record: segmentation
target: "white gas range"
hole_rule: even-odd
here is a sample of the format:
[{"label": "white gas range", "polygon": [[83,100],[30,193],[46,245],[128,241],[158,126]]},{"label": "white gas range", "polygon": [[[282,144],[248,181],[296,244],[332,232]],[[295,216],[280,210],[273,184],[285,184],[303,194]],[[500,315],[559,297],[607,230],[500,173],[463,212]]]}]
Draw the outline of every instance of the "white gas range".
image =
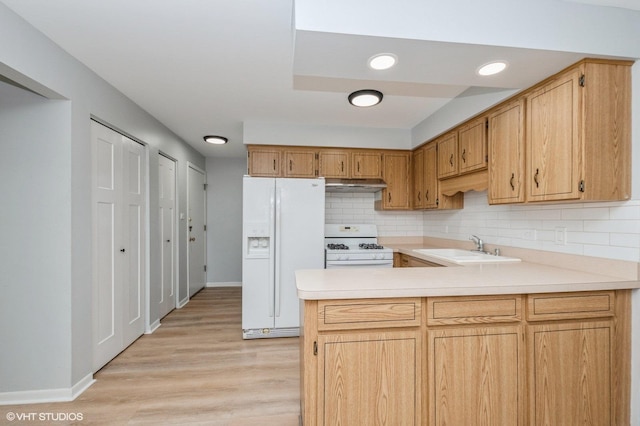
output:
[{"label": "white gas range", "polygon": [[393,267],[393,250],[379,245],[377,241],[377,226],[373,224],[358,224],[354,225],[334,224],[325,224],[325,269],[349,267],[376,267],[378,268]]}]

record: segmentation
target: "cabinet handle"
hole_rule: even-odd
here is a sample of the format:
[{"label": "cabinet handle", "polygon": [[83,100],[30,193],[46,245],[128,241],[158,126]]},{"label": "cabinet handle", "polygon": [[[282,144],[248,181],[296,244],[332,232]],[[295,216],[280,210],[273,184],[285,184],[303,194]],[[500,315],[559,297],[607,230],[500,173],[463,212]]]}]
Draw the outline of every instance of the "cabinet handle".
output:
[{"label": "cabinet handle", "polygon": [[463,149],[462,156],[461,156],[464,163],[466,163],[466,149]]},{"label": "cabinet handle", "polygon": [[344,161],[341,161],[341,172],[344,172]]},{"label": "cabinet handle", "polygon": [[429,190],[426,190],[425,195],[427,201],[429,201]]},{"label": "cabinet handle", "polygon": [[451,167],[453,167],[454,163],[453,164],[454,156],[455,155],[451,154],[450,158],[450,162],[449,160]]},{"label": "cabinet handle", "polygon": [[289,170],[292,171],[292,160],[290,160],[289,163]]},{"label": "cabinet handle", "polygon": [[512,173],[510,180],[510,184],[512,191],[515,190],[514,181],[514,173]]},{"label": "cabinet handle", "polygon": [[273,163],[273,169],[275,172],[276,168],[276,161],[274,158]]},{"label": "cabinet handle", "polygon": [[360,172],[360,164],[358,160],[357,165],[357,171]]},{"label": "cabinet handle", "polygon": [[391,194],[389,191],[388,197],[388,201],[390,204],[391,200]]},{"label": "cabinet handle", "polygon": [[420,190],[417,195],[418,202],[422,201],[421,200],[421,195]]},{"label": "cabinet handle", "polygon": [[539,186],[539,169],[536,169],[536,172],[534,176],[534,181],[536,185],[536,188],[540,187]]}]

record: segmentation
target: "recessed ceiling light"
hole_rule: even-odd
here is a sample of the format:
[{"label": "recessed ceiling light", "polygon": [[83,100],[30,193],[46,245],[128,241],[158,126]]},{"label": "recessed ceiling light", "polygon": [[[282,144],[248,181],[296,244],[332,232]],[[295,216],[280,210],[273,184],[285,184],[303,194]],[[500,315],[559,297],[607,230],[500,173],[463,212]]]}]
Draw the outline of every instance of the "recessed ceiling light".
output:
[{"label": "recessed ceiling light", "polygon": [[496,74],[501,72],[506,69],[507,65],[506,61],[494,61],[483,65],[477,69],[476,73],[482,76],[487,76]]},{"label": "recessed ceiling light", "polygon": [[208,143],[219,145],[227,144],[228,140],[226,137],[225,137],[214,135],[208,135],[203,137],[204,141]]},{"label": "recessed ceiling light", "polygon": [[353,92],[348,97],[349,103],[355,106],[360,107],[368,107],[373,106],[381,102],[383,95],[382,93],[376,90],[367,89]]},{"label": "recessed ceiling light", "polygon": [[385,70],[390,68],[394,66],[397,62],[397,58],[395,55],[388,53],[383,53],[372,56],[369,60],[368,63],[370,67],[375,70]]}]

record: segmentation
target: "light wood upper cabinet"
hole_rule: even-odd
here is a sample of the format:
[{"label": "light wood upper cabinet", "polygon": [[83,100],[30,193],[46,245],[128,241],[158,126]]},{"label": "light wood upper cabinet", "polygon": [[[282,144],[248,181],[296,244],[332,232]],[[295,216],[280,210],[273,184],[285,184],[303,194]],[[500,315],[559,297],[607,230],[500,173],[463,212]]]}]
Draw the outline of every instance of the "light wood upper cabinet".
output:
[{"label": "light wood upper cabinet", "polygon": [[344,150],[333,150],[329,151],[319,151],[319,176],[330,178],[347,178],[351,176],[350,169],[350,164],[351,152]]},{"label": "light wood upper cabinet", "polygon": [[[439,191],[439,182],[437,174],[438,154],[436,143],[429,143],[422,149],[424,153],[423,184],[423,206],[425,209],[446,208],[462,208],[462,194],[455,196],[459,202],[452,202],[451,197],[442,196]],[[440,202],[442,198],[442,203]]]},{"label": "light wood upper cabinet", "polygon": [[424,166],[424,149],[420,148],[412,153],[412,176],[413,180],[412,193],[412,205],[414,209],[421,209],[425,208],[424,185],[425,179],[424,175],[425,171]]},{"label": "light wood upper cabinet", "polygon": [[524,100],[520,99],[496,110],[489,115],[488,144],[490,162],[489,163],[489,182],[488,195],[490,204],[520,203],[525,201],[524,175],[525,165],[524,125],[525,113]]},{"label": "light wood upper cabinet", "polygon": [[555,77],[526,95],[526,125],[527,201],[588,200],[592,201],[625,200],[630,198],[630,92],[630,63],[615,62],[585,61]]},{"label": "light wood upper cabinet", "polygon": [[248,154],[248,174],[252,176],[265,177],[277,177],[281,175],[281,150],[276,148],[257,148],[249,147]]},{"label": "light wood upper cabinet", "polygon": [[486,117],[480,117],[464,124],[455,130],[444,135],[437,139],[438,151],[438,178],[441,179],[452,177],[487,168],[487,161]]},{"label": "light wood upper cabinet", "polygon": [[433,141],[413,151],[413,163],[412,167],[413,175],[413,209],[459,209],[463,207],[463,193],[458,193],[452,196],[445,196],[440,191],[440,185],[437,173],[438,169],[438,155],[437,142]]},{"label": "light wood upper cabinet", "polygon": [[382,210],[405,210],[410,208],[410,189],[411,185],[410,172],[410,152],[396,152],[394,153],[387,153],[383,154],[383,178],[387,184],[387,188],[381,191],[381,199],[375,201],[375,208]]},{"label": "light wood upper cabinet", "polygon": [[459,173],[461,174],[483,169],[487,167],[487,124],[486,117],[480,117],[469,122],[461,126],[458,131],[458,137]]},{"label": "light wood upper cabinet", "polygon": [[580,83],[581,69],[575,69],[535,91],[527,96],[527,147],[528,181],[528,199],[545,201],[550,200],[575,199],[579,198],[579,186],[582,174],[580,167],[581,154],[579,133]]},{"label": "light wood upper cabinet", "polygon": [[314,150],[285,150],[283,154],[284,162],[284,174],[283,172],[284,177],[297,178],[313,178],[317,176],[316,160],[317,156],[317,152]]},{"label": "light wood upper cabinet", "polygon": [[353,178],[382,178],[382,152],[374,152],[352,151],[352,166],[351,173]]},{"label": "light wood upper cabinet", "polygon": [[457,175],[458,173],[458,135],[457,130],[444,135],[437,139],[438,165],[438,178],[440,179]]}]

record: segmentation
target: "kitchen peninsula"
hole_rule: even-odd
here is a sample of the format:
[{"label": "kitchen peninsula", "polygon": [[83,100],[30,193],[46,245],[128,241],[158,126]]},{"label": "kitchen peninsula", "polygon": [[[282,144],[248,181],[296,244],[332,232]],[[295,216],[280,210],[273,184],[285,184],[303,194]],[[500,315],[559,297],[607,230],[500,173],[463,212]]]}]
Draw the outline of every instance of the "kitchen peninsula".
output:
[{"label": "kitchen peninsula", "polygon": [[303,270],[296,273],[298,294],[303,303],[301,348],[302,414],[304,426],[339,424],[420,425],[467,424],[522,425],[571,424],[625,425],[630,421],[630,290],[640,288],[638,277],[608,275],[524,261],[518,263],[447,267],[368,269]]}]

